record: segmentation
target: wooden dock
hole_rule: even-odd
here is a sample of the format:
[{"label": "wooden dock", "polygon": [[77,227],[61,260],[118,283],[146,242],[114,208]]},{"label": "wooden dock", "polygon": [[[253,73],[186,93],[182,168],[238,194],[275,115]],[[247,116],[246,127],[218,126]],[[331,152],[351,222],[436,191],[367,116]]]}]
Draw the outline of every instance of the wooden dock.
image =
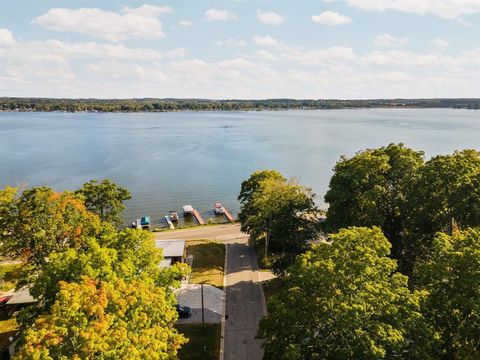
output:
[{"label": "wooden dock", "polygon": [[227,218],[229,222],[234,222],[235,220],[227,208],[224,209],[224,214],[226,218]]},{"label": "wooden dock", "polygon": [[196,219],[200,226],[201,225],[205,225],[205,223],[199,212],[195,209],[194,208],[192,213],[193,215]]}]

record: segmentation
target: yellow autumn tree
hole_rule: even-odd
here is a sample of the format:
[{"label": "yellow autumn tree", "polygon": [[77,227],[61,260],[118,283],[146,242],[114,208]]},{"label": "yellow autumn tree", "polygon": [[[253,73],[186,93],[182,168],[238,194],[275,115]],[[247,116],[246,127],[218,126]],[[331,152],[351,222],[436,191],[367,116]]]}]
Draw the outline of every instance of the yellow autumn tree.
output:
[{"label": "yellow autumn tree", "polygon": [[126,282],[122,279],[106,282],[85,278],[81,283],[71,283],[61,282],[58,294],[49,314],[38,318],[32,327],[25,331],[24,341],[15,357],[19,360],[28,359],[136,359],[171,359],[176,357],[177,351],[187,340],[174,329],[173,325],[178,315],[171,304],[170,295],[163,288],[141,281]]}]

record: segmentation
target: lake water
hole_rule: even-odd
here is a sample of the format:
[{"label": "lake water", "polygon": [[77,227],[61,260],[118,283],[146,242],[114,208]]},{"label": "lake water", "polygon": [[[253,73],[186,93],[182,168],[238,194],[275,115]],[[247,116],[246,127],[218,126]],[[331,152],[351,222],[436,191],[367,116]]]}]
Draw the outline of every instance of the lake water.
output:
[{"label": "lake water", "polygon": [[452,152],[456,149],[471,148],[480,149],[480,111],[444,109],[373,109],[368,110],[293,111],[277,112],[213,112],[100,114],[88,113],[0,113],[0,186],[49,186],[59,190],[77,188],[90,179],[109,178],[129,189],[134,197],[127,204],[125,219],[127,223],[143,215],[150,215],[153,221],[160,225],[162,217],[172,209],[180,211],[183,204],[192,204],[207,218],[213,217],[213,204],[219,200],[236,214],[239,207],[236,200],[241,182],[257,169],[278,169],[288,177],[297,177],[302,184],[310,186],[318,194],[317,203],[324,208],[323,196],[327,189],[333,166],[342,154],[351,155],[362,149],[382,146],[394,142],[402,142],[411,147],[425,151],[427,157]]}]

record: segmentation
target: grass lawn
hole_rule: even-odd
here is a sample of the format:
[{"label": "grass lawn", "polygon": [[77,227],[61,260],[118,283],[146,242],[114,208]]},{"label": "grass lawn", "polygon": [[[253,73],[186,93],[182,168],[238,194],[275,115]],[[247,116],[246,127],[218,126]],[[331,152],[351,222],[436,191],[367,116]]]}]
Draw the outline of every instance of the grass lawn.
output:
[{"label": "grass lawn", "polygon": [[0,290],[3,291],[7,291],[13,288],[15,285],[16,280],[18,276],[19,271],[21,267],[21,264],[8,264],[4,265],[0,265]]},{"label": "grass lawn", "polygon": [[2,352],[9,344],[9,337],[14,336],[16,333],[18,329],[18,325],[15,318],[11,318],[5,319],[1,318],[3,319],[0,319],[0,352]]},{"label": "grass lawn", "polygon": [[193,240],[187,242],[187,255],[194,255],[193,270],[191,276],[191,283],[204,283],[213,285],[219,288],[223,288],[224,263],[225,255],[225,245],[207,240]]},{"label": "grass lawn", "polygon": [[210,360],[216,360],[219,358],[220,338],[220,333],[221,329],[220,324],[205,324],[203,329],[201,324],[177,324],[176,327],[178,331],[186,336],[189,340],[189,342],[183,346],[179,352],[178,356],[180,360],[191,360],[195,359]]}]

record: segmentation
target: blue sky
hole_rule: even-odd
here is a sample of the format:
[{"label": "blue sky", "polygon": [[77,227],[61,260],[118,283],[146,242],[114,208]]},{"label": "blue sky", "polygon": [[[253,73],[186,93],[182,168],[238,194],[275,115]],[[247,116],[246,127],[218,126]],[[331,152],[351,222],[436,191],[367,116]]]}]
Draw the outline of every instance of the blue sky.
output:
[{"label": "blue sky", "polygon": [[92,97],[107,98],[154,97],[255,98],[375,98],[416,97],[480,97],[480,0],[223,0],[132,1],[18,0],[14,1],[0,0],[0,96]]}]

